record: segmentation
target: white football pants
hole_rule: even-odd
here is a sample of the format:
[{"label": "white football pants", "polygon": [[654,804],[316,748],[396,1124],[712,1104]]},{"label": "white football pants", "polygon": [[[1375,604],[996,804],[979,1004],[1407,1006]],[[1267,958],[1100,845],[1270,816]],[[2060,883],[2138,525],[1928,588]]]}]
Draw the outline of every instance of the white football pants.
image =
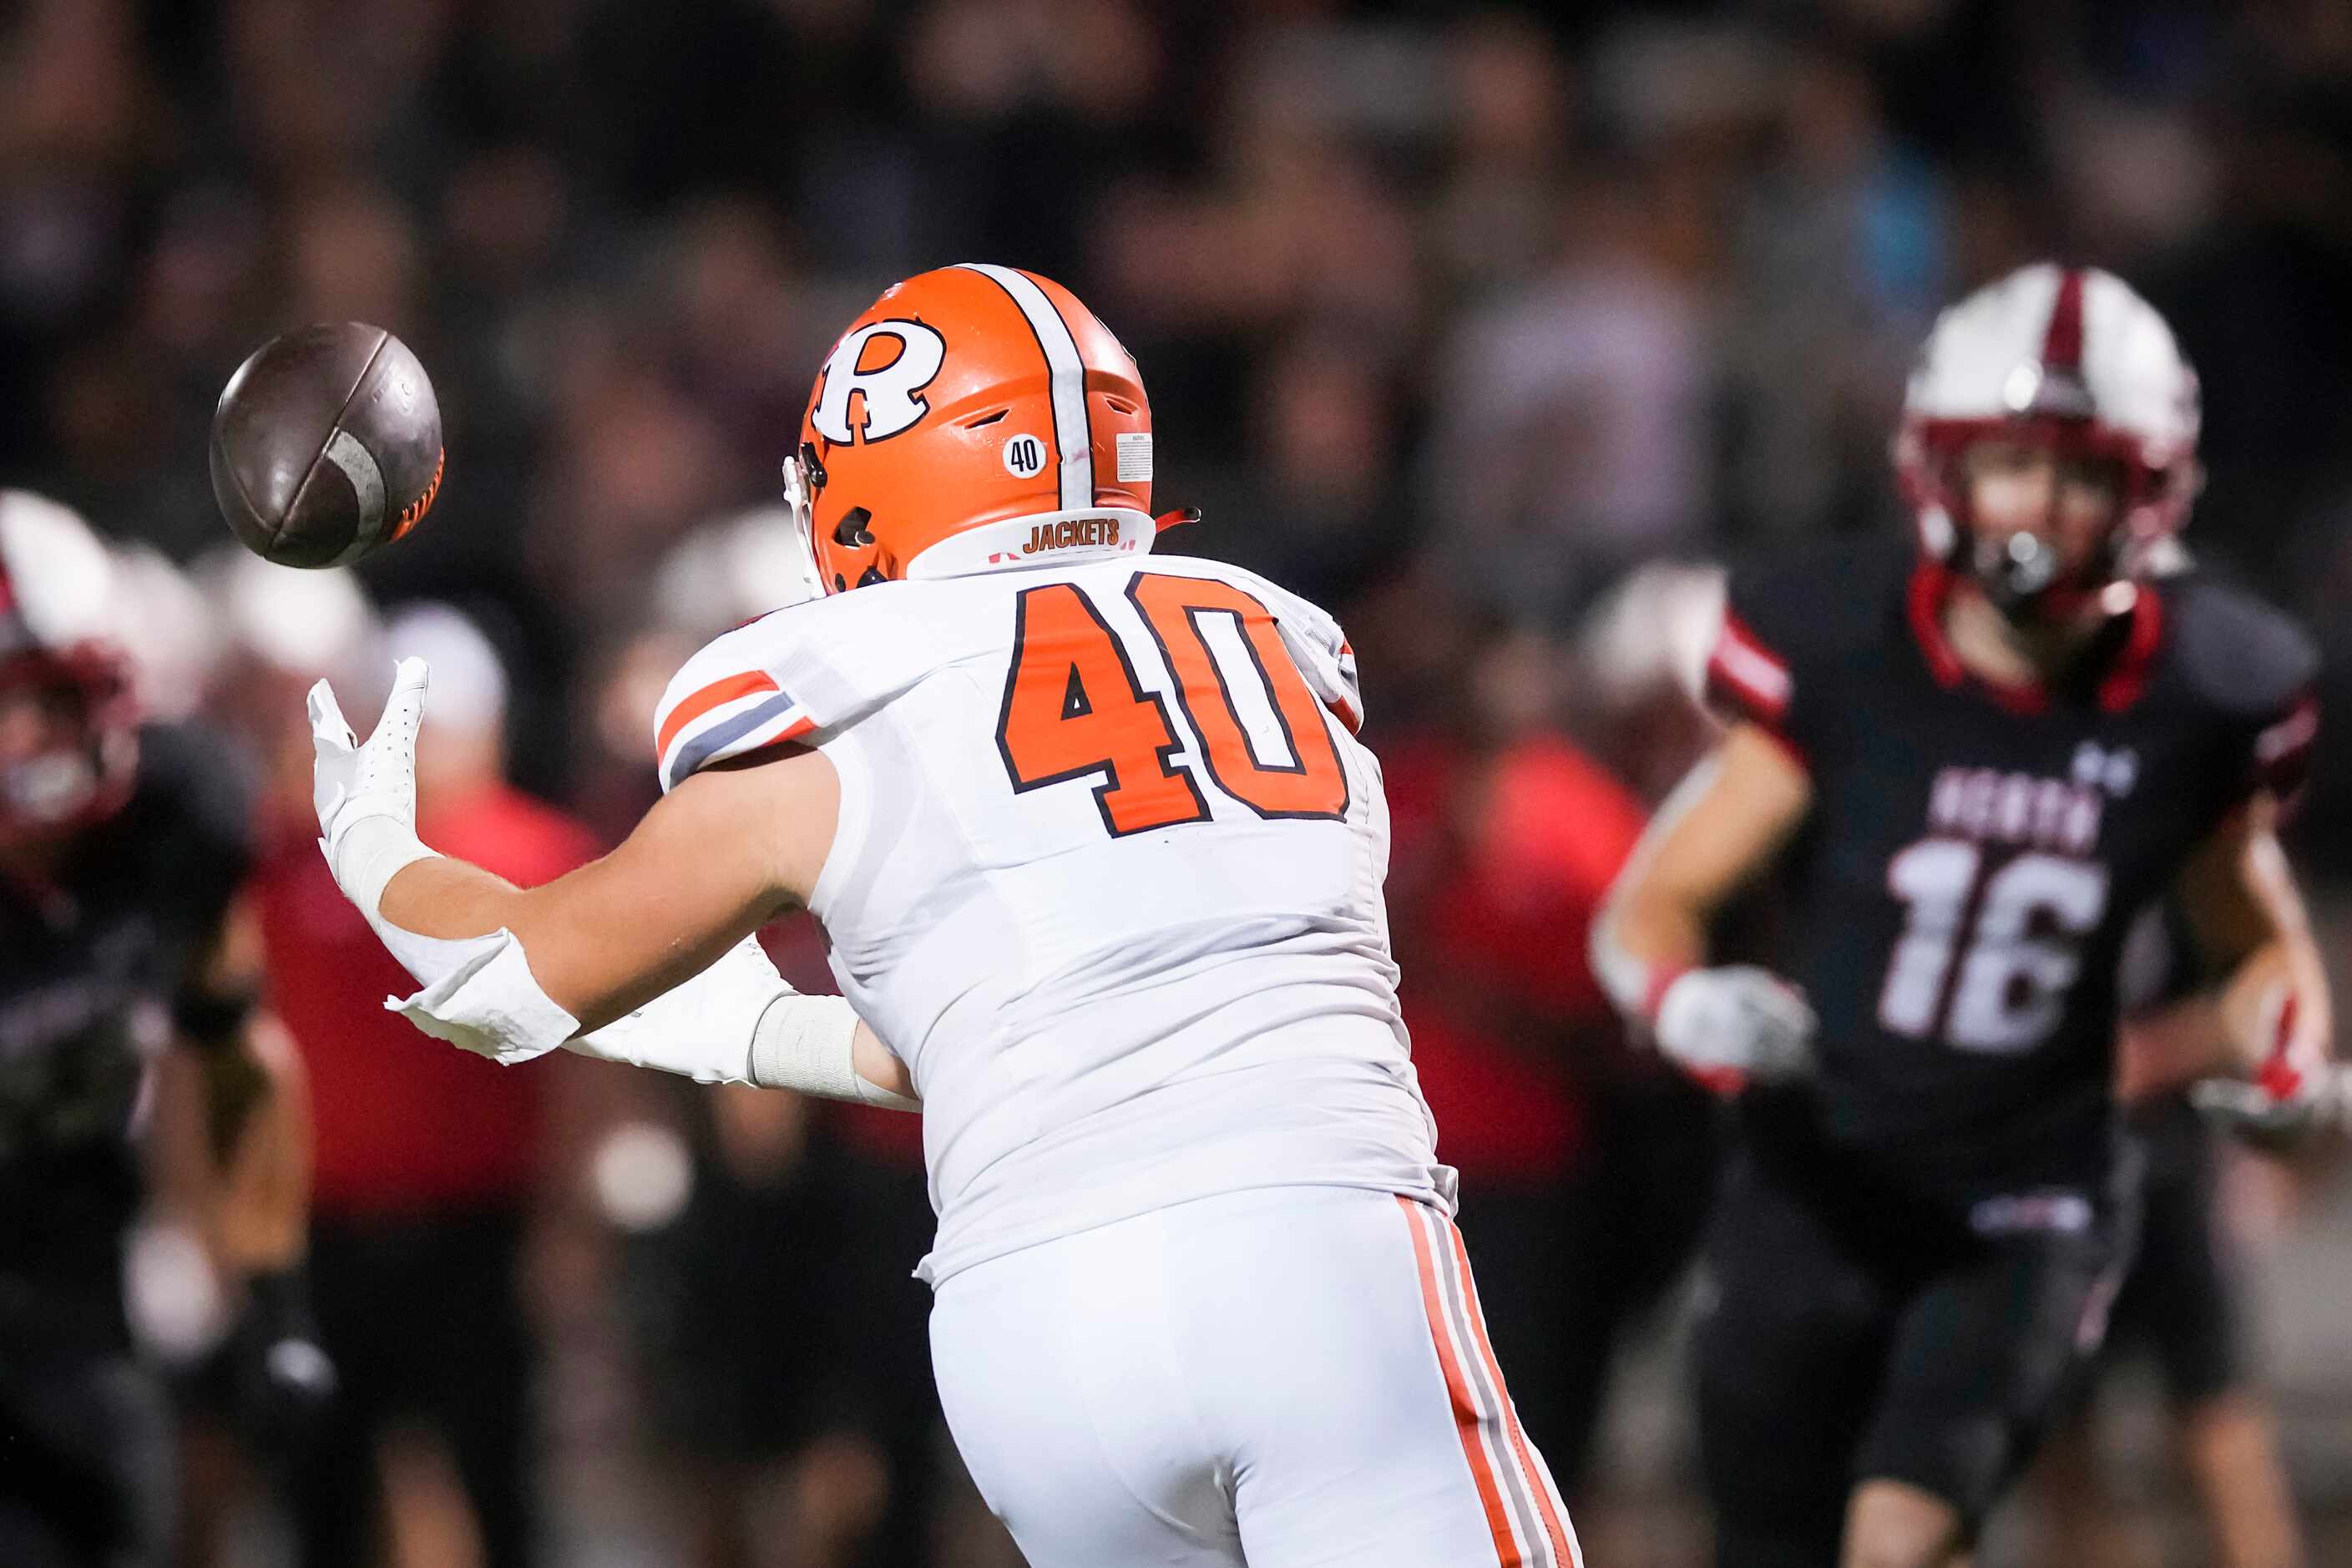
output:
[{"label": "white football pants", "polygon": [[981,1491],[1034,1568],[1129,1568],[1133,1565],[1375,1568],[1580,1568],[1576,1539],[1545,1464],[1519,1426],[1489,1345],[1459,1235],[1442,1213],[1416,1202],[1359,1189],[1284,1186],[1198,1200],[1033,1247],[971,1268],[941,1284],[930,1317],[936,1377],[950,1430]]}]

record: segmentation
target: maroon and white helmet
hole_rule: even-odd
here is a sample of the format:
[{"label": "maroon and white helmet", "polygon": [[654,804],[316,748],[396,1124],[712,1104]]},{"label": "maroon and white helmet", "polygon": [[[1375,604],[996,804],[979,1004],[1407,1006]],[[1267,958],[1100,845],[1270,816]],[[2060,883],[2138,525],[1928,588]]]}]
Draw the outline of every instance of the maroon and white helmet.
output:
[{"label": "maroon and white helmet", "polygon": [[2096,592],[2109,581],[2147,574],[2153,552],[2182,526],[2202,479],[2196,454],[2201,417],[2198,381],[2162,316],[2123,280],[2101,269],[2035,263],[1989,285],[1943,311],[1924,346],[1908,384],[1893,454],[1900,485],[1916,515],[1922,548],[1931,558],[1965,572],[1975,563],[1971,523],[1957,460],[1970,443],[1990,437],[2047,442],[2060,450],[2116,460],[2125,472],[2123,505],[2107,544],[2075,583],[2047,584],[2068,596]]},{"label": "maroon and white helmet", "polygon": [[0,490],[0,690],[42,688],[76,698],[77,723],[71,742],[0,763],[0,847],[63,836],[110,816],[128,799],[135,767],[137,711],[131,664],[121,634],[121,601],[113,562],[107,548],[76,512],[30,491]]}]

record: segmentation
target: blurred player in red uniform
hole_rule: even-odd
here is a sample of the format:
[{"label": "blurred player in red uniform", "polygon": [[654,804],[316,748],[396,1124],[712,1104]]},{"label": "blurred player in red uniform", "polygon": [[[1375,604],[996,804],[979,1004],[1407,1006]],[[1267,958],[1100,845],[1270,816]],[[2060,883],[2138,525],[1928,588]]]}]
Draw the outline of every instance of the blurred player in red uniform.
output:
[{"label": "blurred player in red uniform", "polygon": [[259,954],[249,906],[236,897],[250,859],[250,783],[234,749],[190,724],[143,721],[121,620],[131,597],[97,537],[68,510],[22,491],[0,491],[0,1562],[26,1568],[163,1562],[172,1503],[172,1446],[163,1394],[132,1351],[132,1333],[184,1367],[210,1352],[237,1415],[258,1421],[324,1389],[319,1358],[274,1353],[298,1341],[303,1158],[298,1083],[282,1037],[259,1006]]},{"label": "blurred player in red uniform", "polygon": [[[524,1247],[540,1196],[551,1079],[437,1049],[380,1004],[410,983],[341,894],[319,853],[309,802],[309,731],[296,724],[262,738],[274,758],[273,820],[254,881],[275,1000],[309,1067],[319,1146],[310,1256],[320,1337],[344,1375],[335,1419],[313,1444],[297,1510],[307,1562],[365,1563],[388,1517],[379,1486],[383,1436],[403,1422],[420,1422],[448,1447],[488,1565],[529,1563],[536,1533],[532,1499],[539,1450],[530,1422],[536,1342],[521,1295]],[[424,605],[394,621],[408,645],[433,647],[454,689],[425,732],[419,752],[421,815],[449,840],[524,886],[547,881],[592,857],[596,847],[582,826],[503,782],[505,676],[488,641],[453,609]],[[252,657],[233,677],[241,710],[282,721],[286,706],[268,700],[301,683]],[[281,594],[315,587],[281,579]]]},{"label": "blurred player in red uniform", "polygon": [[[2272,823],[2308,761],[2315,652],[2283,616],[2202,574],[2157,572],[2197,488],[2198,386],[2161,318],[2116,278],[2092,270],[2038,265],[1990,286],[1944,314],[1914,371],[1897,456],[1920,538],[1846,544],[1733,575],[1710,678],[1738,722],[1654,825],[1602,922],[1594,958],[1615,997],[1671,1057],[1740,1094],[1741,1149],[1717,1204],[1699,1343],[1701,1436],[1722,1564],[1936,1565],[1964,1551],[2097,1345],[2135,1229],[2137,1158],[2118,1129],[2114,1096],[2119,950],[2138,912],[2175,896],[2216,979],[2145,1035],[2181,1047],[2171,1073],[2258,1071],[2247,1113],[2291,1120],[2330,1093],[2328,989]],[[1769,874],[1786,918],[1767,968],[1710,957],[1711,924],[1736,895]]]},{"label": "blurred player in red uniform", "polygon": [[[1644,825],[1641,803],[1559,730],[1560,650],[1539,635],[1488,629],[1450,660],[1452,686],[1422,722],[1381,732],[1379,742],[1395,847],[1388,891],[1416,1071],[1464,1183],[1462,1226],[1479,1250],[1482,1298],[1498,1356],[1513,1369],[1515,1400],[1572,1503],[1585,1475],[1622,1327],[1680,1273],[1706,1210],[1713,1118],[1704,1094],[1647,1054],[1628,1050],[1624,1029],[1586,965],[1559,959],[1585,950],[1592,919]],[[1431,610],[1416,600],[1408,628],[1359,624],[1362,647],[1381,633],[1429,636]]]}]

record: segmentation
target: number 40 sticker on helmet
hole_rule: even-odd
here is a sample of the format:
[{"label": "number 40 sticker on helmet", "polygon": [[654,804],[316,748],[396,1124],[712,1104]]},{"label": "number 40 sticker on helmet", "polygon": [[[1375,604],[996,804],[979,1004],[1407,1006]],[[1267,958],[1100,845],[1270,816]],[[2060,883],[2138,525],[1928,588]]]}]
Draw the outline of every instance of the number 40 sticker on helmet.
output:
[{"label": "number 40 sticker on helmet", "polygon": [[1037,437],[1024,433],[1013,435],[1007,438],[1003,447],[1003,460],[1006,470],[1019,479],[1035,479],[1045,468],[1045,446]]}]

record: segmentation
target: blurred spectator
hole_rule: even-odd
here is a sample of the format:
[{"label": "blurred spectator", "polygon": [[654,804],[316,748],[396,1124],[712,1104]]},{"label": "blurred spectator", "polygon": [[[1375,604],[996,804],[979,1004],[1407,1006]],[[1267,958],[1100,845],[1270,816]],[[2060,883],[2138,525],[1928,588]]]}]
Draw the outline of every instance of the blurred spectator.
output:
[{"label": "blurred spectator", "polygon": [[[122,0],[39,0],[12,9],[0,39],[0,71],[11,87],[0,99],[0,329],[15,345],[55,349],[70,328],[89,325],[90,311],[121,278],[131,242],[131,198],[160,150],[167,110],[152,89],[139,46],[135,8]],[[36,354],[1,370],[14,408],[32,409],[39,360]],[[20,441],[7,454],[17,462],[36,458],[38,448]]]},{"label": "blurred spectator", "polygon": [[1465,316],[1448,345],[1438,387],[1429,473],[1432,521],[1445,549],[1457,552],[1486,597],[1517,616],[1558,623],[1641,558],[1682,548],[1700,537],[1713,504],[1707,395],[1714,371],[1697,280],[1675,274],[1663,216],[1637,189],[1640,170],[1587,171],[1572,188],[1559,217],[1562,253],[1548,279]]},{"label": "blurred spectator", "polygon": [[1452,163],[1430,214],[1432,250],[1448,283],[1470,298],[1528,280],[1549,262],[1553,247],[1555,192],[1565,174],[1574,106],[1569,67],[1548,37],[1530,19],[1496,13],[1477,18],[1453,37],[1447,66]]},{"label": "blurred spectator", "polygon": [[[533,1331],[521,1299],[523,1250],[543,1176],[550,1079],[578,1064],[516,1071],[434,1047],[380,1005],[415,987],[327,878],[314,843],[300,690],[340,646],[291,664],[271,641],[305,620],[343,623],[340,642],[366,635],[346,588],[331,595],[280,569],[241,561],[232,578],[270,584],[230,607],[238,642],[226,679],[277,765],[265,850],[257,879],[273,995],[309,1066],[318,1134],[311,1268],[322,1342],[348,1371],[331,1426],[315,1440],[298,1496],[298,1528],[307,1563],[366,1563],[396,1545],[417,1514],[414,1460],[401,1462],[386,1442],[418,1423],[441,1445],[469,1504],[481,1562],[492,1565],[529,1563],[538,1531]],[[595,847],[581,826],[502,783],[506,679],[497,654],[474,625],[444,605],[407,610],[384,628],[383,644],[432,664],[436,708],[419,745],[419,820],[444,843],[529,886],[586,860]]]},{"label": "blurred spectator", "polygon": [[[606,1214],[632,1237],[629,1295],[646,1360],[643,1386],[674,1514],[688,1525],[701,1568],[758,1568],[766,1564],[918,1564],[930,1558],[934,1532],[949,1531],[944,1561],[977,1564],[1004,1539],[992,1520],[941,1521],[949,1448],[923,1344],[929,1299],[910,1267],[929,1247],[931,1222],[919,1119],[733,1085],[718,1090],[625,1074],[629,1093],[599,1148],[609,1152],[661,1128],[683,1142],[688,1184],[675,1205],[648,1215],[609,1202]],[[649,628],[619,653],[609,675],[614,753],[649,794],[647,715],[659,685],[697,645],[730,626],[822,593],[781,507],[721,517],[698,527],[668,552],[652,580]],[[786,979],[806,994],[836,994],[819,928],[803,915],[774,924],[762,937]]]},{"label": "blurred spectator", "polygon": [[[642,1387],[673,1515],[695,1568],[844,1568],[925,1563],[939,1506],[943,1429],[923,1347],[929,1291],[909,1274],[930,1233],[918,1125],[902,1115],[877,1128],[868,1113],[740,1085],[711,1090],[662,1081],[639,1114],[681,1130],[690,1163],[688,1193],[675,1211],[629,1227],[643,1234],[628,1254],[629,1297],[646,1359]],[[834,993],[815,929],[803,918],[770,933],[769,947],[788,978],[803,992]],[[974,1562],[967,1549],[952,1549],[941,1561]]]},{"label": "blurred spectator", "polygon": [[400,204],[383,192],[338,186],[316,192],[293,208],[289,218],[286,317],[294,321],[351,320],[372,321],[415,338],[420,331],[416,283],[421,259],[414,219]]},{"label": "blurred spectator", "polygon": [[1775,153],[1748,186],[1738,219],[1733,309],[1727,318],[1730,393],[1737,421],[1727,498],[1736,526],[1751,535],[1785,539],[1824,529],[1879,525],[1885,521],[1881,452],[1912,354],[1934,311],[1949,292],[1944,194],[1935,170],[1894,142],[1880,116],[1874,86],[1858,62],[1818,49],[1799,58],[1783,81],[1783,98],[1770,128]]},{"label": "blurred spectator", "polygon": [[[652,798],[645,750],[653,694],[711,626],[677,624],[653,575],[693,520],[768,505],[827,337],[888,278],[956,259],[1037,268],[1096,300],[1142,363],[1154,399],[1165,505],[1202,504],[1207,520],[1171,545],[1260,565],[1347,621],[1403,790],[1437,735],[1449,852],[1492,841],[1485,773],[1504,764],[1452,724],[1468,663],[1494,646],[1435,601],[1464,593],[1507,623],[1560,630],[1648,562],[1886,525],[1883,436],[1932,303],[2042,253],[2123,268],[2179,325],[2209,406],[2196,545],[2297,609],[2329,646],[2323,691],[2352,700],[2352,32],[2341,4],[1832,0],[1814,4],[1407,6],[1328,0],[1211,8],[1157,0],[676,0],[656,6],[583,0],[223,0],[211,5],[23,0],[0,26],[0,464],[180,562],[221,539],[205,477],[209,416],[226,375],[267,334],[318,315],[380,320],[425,357],[447,422],[448,482],[425,528],[359,568],[378,596],[463,602],[500,631],[515,778],[616,831]],[[1611,636],[1582,645],[1571,720],[1580,747],[1650,799],[1691,749],[1691,710],[1654,678],[1685,603],[1651,581],[1608,602]],[[369,634],[347,601],[331,638],[275,610],[253,627],[290,676],[260,679],[249,648],[211,684],[278,751],[287,801],[308,796],[300,689]],[[2352,865],[2352,752],[2323,749],[2295,852],[2338,877]],[[1547,996],[1528,1027],[1479,1034],[1538,1076],[1566,1004]],[[1565,1076],[1550,1082],[1584,1128],[1557,1152],[1568,1183],[1612,1121]],[[185,652],[150,661],[163,701],[202,683],[205,637],[183,626]],[[1433,1061],[1466,1027],[1422,997]],[[1523,912],[1501,894],[1465,917],[1509,930]],[[1539,757],[1564,715],[1548,712],[1512,756]],[[163,588],[152,638],[179,637]]]},{"label": "blurred spectator", "polygon": [[1573,1507],[1582,1480],[1621,1331],[1677,1276],[1696,1239],[1709,1185],[1711,1115],[1703,1097],[1646,1056],[1634,1056],[1582,957],[1593,915],[1644,825],[1640,804],[1554,729],[1560,656],[1545,637],[1491,630],[1472,646],[1450,720],[1382,733],[1380,744],[1394,831],[1390,913],[1416,1070],[1440,1129],[1442,1156],[1462,1173],[1462,1227],[1479,1255],[1480,1295],[1498,1357],[1509,1359],[1513,1401]]},{"label": "blurred spectator", "polygon": [[1392,464],[1403,435],[1391,357],[1359,335],[1304,331],[1269,349],[1249,394],[1248,439],[1243,465],[1191,466],[1201,477],[1181,493],[1205,512],[1198,539],[1181,539],[1170,547],[1244,563],[1319,602],[1344,603],[1392,567],[1412,542],[1410,498],[1395,488]]}]

